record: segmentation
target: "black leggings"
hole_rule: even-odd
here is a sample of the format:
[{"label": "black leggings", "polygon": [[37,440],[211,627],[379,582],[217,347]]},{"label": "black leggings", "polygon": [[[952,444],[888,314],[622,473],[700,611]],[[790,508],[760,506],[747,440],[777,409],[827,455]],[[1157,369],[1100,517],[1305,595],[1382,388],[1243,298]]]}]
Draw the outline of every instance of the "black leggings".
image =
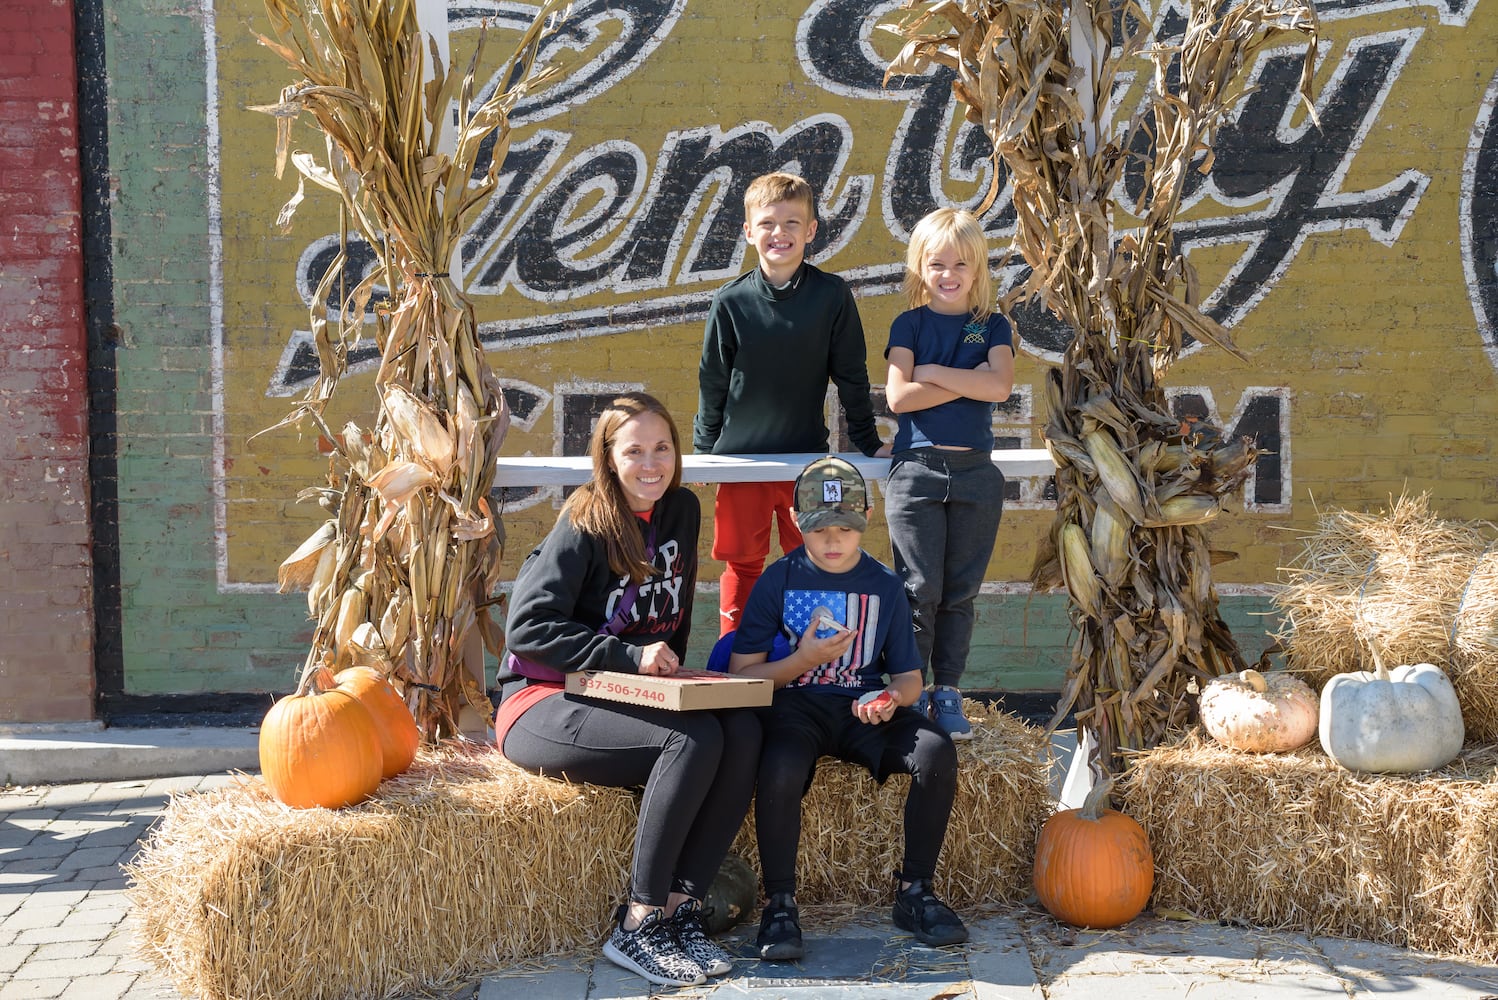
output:
[{"label": "black leggings", "polygon": [[676,712],[557,693],[540,701],[522,714],[506,736],[502,750],[513,763],[535,773],[604,786],[642,789],[631,874],[630,900],[653,906],[664,906],[672,890],[702,900],[742,824],[753,790],[761,742],[760,724],[751,709]]},{"label": "black leggings", "polygon": [[819,756],[828,755],[863,766],[881,783],[893,772],[912,775],[904,809],[904,851],[901,876],[906,881],[933,879],[957,789],[957,754],[950,738],[936,725],[909,708],[899,708],[889,722],[873,726],[860,721],[850,713],[853,698],[790,690],[776,692],[774,706],[766,720],[756,802],[756,829],[766,895],[795,890],[802,799],[809,786]]}]

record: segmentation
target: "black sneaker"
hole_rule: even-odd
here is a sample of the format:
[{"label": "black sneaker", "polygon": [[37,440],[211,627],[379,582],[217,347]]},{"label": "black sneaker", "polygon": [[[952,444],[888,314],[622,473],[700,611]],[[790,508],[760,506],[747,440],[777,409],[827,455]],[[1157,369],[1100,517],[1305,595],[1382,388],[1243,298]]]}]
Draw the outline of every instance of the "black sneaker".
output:
[{"label": "black sneaker", "polygon": [[728,973],[733,967],[732,954],[712,940],[705,931],[704,920],[707,914],[696,899],[687,899],[677,909],[667,922],[685,954],[691,959],[709,976],[718,976]]},{"label": "black sneaker", "polygon": [[621,905],[617,915],[615,928],[603,948],[603,953],[611,962],[637,974],[656,985],[699,985],[707,980],[701,967],[685,953],[658,909],[645,916],[638,928],[632,931],[625,930],[624,921],[627,908]]},{"label": "black sneaker", "polygon": [[969,934],[964,924],[954,911],[935,896],[929,880],[919,879],[903,890],[897,889],[892,914],[893,921],[897,927],[910,933],[918,940],[927,945],[938,947],[961,943],[968,940]]},{"label": "black sneaker", "polygon": [[776,893],[770,897],[762,912],[761,924],[756,943],[756,948],[761,959],[772,961],[795,961],[805,956],[798,910],[791,893]]}]

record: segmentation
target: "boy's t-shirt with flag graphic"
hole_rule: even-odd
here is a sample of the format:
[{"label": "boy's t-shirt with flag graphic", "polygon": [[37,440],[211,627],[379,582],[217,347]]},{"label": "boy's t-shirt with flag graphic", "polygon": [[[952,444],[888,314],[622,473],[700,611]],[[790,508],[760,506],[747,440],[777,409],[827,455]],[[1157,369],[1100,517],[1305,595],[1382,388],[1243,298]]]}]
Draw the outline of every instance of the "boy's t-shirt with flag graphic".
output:
[{"label": "boy's t-shirt with flag graphic", "polygon": [[815,565],[803,547],[798,547],[768,567],[753,587],[734,640],[733,651],[739,653],[769,653],[778,635],[796,647],[816,613],[823,612],[858,634],[842,659],[816,666],[787,684],[787,688],[855,696],[885,687],[884,677],[921,669],[907,595],[897,574],[864,551],[857,565],[846,573],[828,573]]}]

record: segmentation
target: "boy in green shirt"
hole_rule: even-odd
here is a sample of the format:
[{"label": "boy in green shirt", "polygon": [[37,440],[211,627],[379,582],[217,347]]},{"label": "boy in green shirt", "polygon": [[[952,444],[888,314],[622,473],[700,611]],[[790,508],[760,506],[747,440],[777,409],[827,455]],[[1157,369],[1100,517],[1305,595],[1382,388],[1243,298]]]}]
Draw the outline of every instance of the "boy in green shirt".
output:
[{"label": "boy in green shirt", "polygon": [[[824,407],[828,380],[836,386],[852,442],[865,455],[888,455],[875,426],[867,369],[867,348],[857,307],[847,282],[806,262],[806,249],[817,231],[813,192],[800,176],[779,172],[759,176],[746,190],[744,235],[759,256],[758,266],[720,289],[709,308],[699,372],[699,407],[694,423],[694,448],[701,454],[826,453],[830,442]],[[720,580],[720,636],[736,628],[748,595],[768,556],[772,521],[777,526],[783,553],[803,542],[791,516],[793,485],[784,483],[721,483],[715,499],[712,557],[727,564]]]}]

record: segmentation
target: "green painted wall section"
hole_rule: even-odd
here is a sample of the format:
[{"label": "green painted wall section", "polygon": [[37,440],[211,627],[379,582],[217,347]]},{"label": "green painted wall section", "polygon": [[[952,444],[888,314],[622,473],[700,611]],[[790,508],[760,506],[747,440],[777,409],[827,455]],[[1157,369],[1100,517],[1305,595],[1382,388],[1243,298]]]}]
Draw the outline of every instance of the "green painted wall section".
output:
[{"label": "green painted wall section", "polygon": [[218,592],[214,501],[210,489],[214,459],[210,264],[204,15],[198,3],[129,3],[110,6],[106,43],[110,96],[110,157],[115,179],[112,225],[118,351],[117,390],[120,563],[126,695],[288,689],[303,655],[295,635],[305,627],[297,613],[298,597]]},{"label": "green painted wall section", "polygon": [[[984,594],[977,599],[977,621],[964,687],[971,691],[1049,692],[1058,690],[1069,663],[1072,638],[1065,600],[1058,595]],[[1220,608],[1250,666],[1272,642],[1268,635],[1278,628],[1278,617],[1268,597],[1232,596],[1220,598]],[[717,635],[716,592],[700,593],[693,610],[694,631],[689,653],[696,663],[704,661]]]}]

